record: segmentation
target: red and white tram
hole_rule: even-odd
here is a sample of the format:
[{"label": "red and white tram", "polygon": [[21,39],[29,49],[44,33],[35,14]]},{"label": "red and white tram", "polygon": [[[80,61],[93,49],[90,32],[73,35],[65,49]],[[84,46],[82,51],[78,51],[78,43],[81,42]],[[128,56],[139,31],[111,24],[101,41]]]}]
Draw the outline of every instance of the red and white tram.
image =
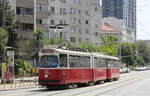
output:
[{"label": "red and white tram", "polygon": [[53,86],[68,85],[72,87],[77,87],[77,84],[86,83],[90,85],[92,85],[97,82],[103,82],[108,79],[110,80],[114,80],[118,79],[120,75],[119,60],[117,57],[113,57],[100,54],[96,53],[80,52],[66,50],[58,49],[44,49],[40,51],[39,55],[40,59],[39,70],[39,85],[45,86],[49,88],[49,87]]}]

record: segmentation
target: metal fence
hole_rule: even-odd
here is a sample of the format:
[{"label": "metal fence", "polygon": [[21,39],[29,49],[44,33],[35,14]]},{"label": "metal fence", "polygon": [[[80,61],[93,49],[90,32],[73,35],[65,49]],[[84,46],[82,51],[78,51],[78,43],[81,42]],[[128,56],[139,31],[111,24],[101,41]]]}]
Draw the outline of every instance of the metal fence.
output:
[{"label": "metal fence", "polygon": [[14,82],[8,82],[10,83],[7,82],[3,82],[3,84],[1,78],[0,80],[0,91],[3,90],[16,89],[25,88],[34,87],[38,86],[38,77],[36,76],[32,77],[26,77],[16,78],[12,81]]}]

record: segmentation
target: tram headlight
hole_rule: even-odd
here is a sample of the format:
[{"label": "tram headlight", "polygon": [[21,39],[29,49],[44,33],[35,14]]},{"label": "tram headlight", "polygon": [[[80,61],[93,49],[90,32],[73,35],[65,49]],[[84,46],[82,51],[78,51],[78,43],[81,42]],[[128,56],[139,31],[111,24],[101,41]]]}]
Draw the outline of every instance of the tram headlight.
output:
[{"label": "tram headlight", "polygon": [[46,73],[45,78],[48,78],[48,75]]}]

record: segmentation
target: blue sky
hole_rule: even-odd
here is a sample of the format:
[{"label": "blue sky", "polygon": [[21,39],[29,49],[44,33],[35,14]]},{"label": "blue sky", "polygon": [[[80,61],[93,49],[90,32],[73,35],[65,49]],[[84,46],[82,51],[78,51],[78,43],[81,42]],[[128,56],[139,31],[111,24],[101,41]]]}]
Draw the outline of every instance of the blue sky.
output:
[{"label": "blue sky", "polygon": [[150,0],[137,0],[137,39],[140,40],[150,40]]}]

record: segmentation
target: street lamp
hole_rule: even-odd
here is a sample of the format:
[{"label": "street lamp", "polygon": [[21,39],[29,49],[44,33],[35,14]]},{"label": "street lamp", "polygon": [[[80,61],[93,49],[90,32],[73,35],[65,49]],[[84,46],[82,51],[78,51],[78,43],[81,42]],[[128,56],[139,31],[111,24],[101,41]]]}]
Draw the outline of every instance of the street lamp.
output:
[{"label": "street lamp", "polygon": [[[54,25],[49,25],[50,30],[51,29],[55,29],[54,32],[54,34],[57,34],[58,32],[58,37],[60,37],[60,32],[64,27],[65,26],[69,25],[67,24],[58,24]],[[50,38],[50,33],[49,36]]]}]

